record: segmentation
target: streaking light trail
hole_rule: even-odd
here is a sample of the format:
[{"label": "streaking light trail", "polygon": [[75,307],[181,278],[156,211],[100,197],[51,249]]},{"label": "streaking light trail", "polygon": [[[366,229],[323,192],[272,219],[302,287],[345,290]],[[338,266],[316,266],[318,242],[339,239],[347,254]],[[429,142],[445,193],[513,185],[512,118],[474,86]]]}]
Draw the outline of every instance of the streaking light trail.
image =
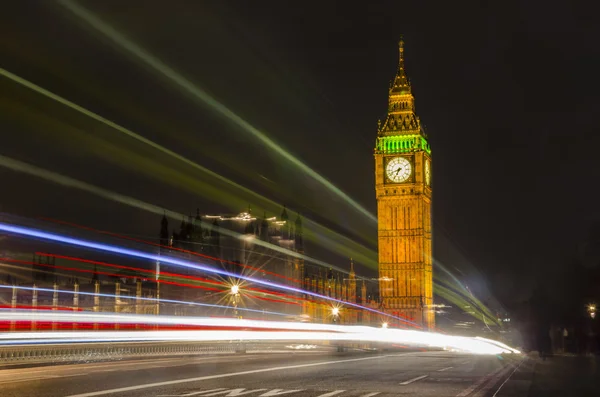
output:
[{"label": "streaking light trail", "polygon": [[[0,264],[2,261],[11,262],[15,262],[42,267],[81,273],[96,274],[131,279],[137,279],[142,278],[146,280],[152,281],[156,280],[157,273],[152,270],[120,265],[109,263],[53,254],[36,252],[36,255],[40,255],[58,258],[76,262],[93,264],[111,268],[134,271],[133,272],[145,273],[149,276],[131,275],[111,272],[86,269],[18,260],[7,258],[0,258]],[[199,277],[161,271],[160,274],[161,278],[159,283],[173,285],[186,288],[196,288],[213,291],[222,292],[226,291],[229,287],[226,283],[219,281]],[[282,303],[301,305],[298,301],[305,301],[297,297],[279,292],[248,287],[243,289],[253,299],[265,300]],[[264,294],[274,296],[282,299],[278,300],[257,296],[257,294]],[[191,283],[196,282],[203,284],[209,284],[216,287],[208,287]]]},{"label": "streaking light trail", "polygon": [[47,311],[39,313],[28,311],[16,311],[0,310],[0,321],[28,321],[94,323],[142,324],[183,325],[202,327],[200,331],[94,331],[45,332],[25,333],[0,333],[0,345],[84,342],[166,341],[204,341],[208,342],[231,341],[312,341],[369,342],[399,344],[461,351],[477,354],[499,354],[520,352],[502,343],[487,339],[445,335],[427,332],[362,326],[351,326],[303,323],[193,317],[126,315],[115,313],[80,313]]},{"label": "streaking light trail", "polygon": [[[106,199],[150,212],[161,216],[164,214],[173,219],[182,219],[185,215],[170,210],[166,210],[155,205],[139,200],[135,198],[110,191],[73,178],[40,168],[6,156],[0,155],[0,166],[16,171],[36,176],[55,183],[68,187],[79,189]],[[343,273],[347,273],[347,271],[322,261],[270,243],[258,239],[254,239],[253,243],[284,254],[303,259],[306,261],[328,268],[332,268]],[[206,222],[202,222],[202,227],[209,230],[215,230],[222,234],[242,240],[244,236],[229,229],[215,226]]]},{"label": "streaking light trail", "polygon": [[101,33],[112,40],[118,45],[136,57],[182,89],[196,98],[203,104],[209,107],[228,120],[256,138],[268,147],[341,198],[353,208],[372,222],[377,222],[376,217],[332,183],[283,148],[263,133],[223,104],[214,98],[170,67],[135,43],[124,36],[114,28],[97,17],[87,9],[73,1],[63,0],[59,3]]},{"label": "streaking light trail", "polygon": [[[232,306],[202,303],[159,298],[141,297],[122,295],[117,296],[113,294],[85,292],[79,291],[78,292],[66,290],[56,290],[56,292],[73,295],[95,296],[111,298],[128,299],[154,302],[157,303],[167,303],[182,304],[194,306],[209,307],[213,308],[228,309],[232,310],[236,309]],[[34,290],[55,293],[55,289],[45,288],[4,285],[0,285],[0,288],[7,289],[11,289],[34,291]],[[263,310],[237,307],[237,310],[252,312],[263,314],[270,314],[282,316],[288,316],[288,314]]]},{"label": "streaking light trail", "polygon": [[[222,182],[239,190],[272,207],[280,206],[271,200],[217,173],[208,169],[189,159],[167,148],[97,114],[19,76],[4,69],[0,68],[0,75],[10,80],[95,120],[129,137],[173,158]],[[4,157],[4,163],[10,168],[39,176],[57,183],[82,189],[105,198],[111,198],[102,193],[103,189],[59,175],[51,179],[52,172],[44,170],[35,170],[36,167]],[[361,245],[311,220],[311,223],[323,238],[329,234],[340,240],[329,238],[328,245],[334,245],[337,250],[347,250],[347,246],[354,246],[347,255],[367,264],[371,264],[372,260],[369,257],[368,249]],[[129,202],[136,199],[128,198]],[[127,204],[125,201],[119,202]]]},{"label": "streaking light trail", "polygon": [[156,255],[130,249],[63,236],[34,229],[17,226],[4,223],[0,223],[0,230],[10,233],[62,243],[108,252],[161,262],[183,267],[243,280],[254,283],[271,287],[277,289],[303,294],[339,304],[349,306],[379,314],[383,316],[390,317],[409,325],[420,328],[419,324],[371,308],[333,298],[310,291],[254,278],[214,268],[201,264],[197,264],[165,256]]}]

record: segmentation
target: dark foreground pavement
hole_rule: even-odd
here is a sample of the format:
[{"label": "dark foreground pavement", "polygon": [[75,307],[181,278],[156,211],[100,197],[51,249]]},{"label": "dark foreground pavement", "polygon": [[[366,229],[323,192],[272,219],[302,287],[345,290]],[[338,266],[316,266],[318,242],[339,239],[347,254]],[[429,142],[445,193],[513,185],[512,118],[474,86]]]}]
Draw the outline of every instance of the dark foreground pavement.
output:
[{"label": "dark foreground pavement", "polygon": [[286,352],[193,357],[163,358],[142,360],[0,370],[0,397],[65,396],[108,396],[131,397],[154,396],[249,396],[253,397],[286,396],[356,397],[391,396],[491,396],[525,359],[521,356],[498,357],[469,355],[443,352],[393,352],[377,354],[362,353]]},{"label": "dark foreground pavement", "polygon": [[497,396],[502,397],[524,396],[533,397],[575,397],[600,396],[600,358],[596,356],[555,356],[542,360],[532,354],[528,359],[523,362],[505,382]]}]

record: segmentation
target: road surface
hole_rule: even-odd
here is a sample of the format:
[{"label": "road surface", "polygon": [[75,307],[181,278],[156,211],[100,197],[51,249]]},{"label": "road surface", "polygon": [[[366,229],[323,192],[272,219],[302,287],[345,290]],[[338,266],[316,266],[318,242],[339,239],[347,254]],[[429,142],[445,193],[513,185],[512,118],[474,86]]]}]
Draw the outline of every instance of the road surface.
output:
[{"label": "road surface", "polygon": [[65,396],[77,397],[108,396],[128,397],[231,396],[267,397],[272,396],[356,397],[415,396],[491,396],[520,363],[523,358],[519,356],[511,357],[481,356],[442,352],[392,352],[379,354],[356,352],[337,353],[304,351],[300,352],[259,353],[213,356],[179,357],[25,368],[0,369],[0,388],[2,397]]}]

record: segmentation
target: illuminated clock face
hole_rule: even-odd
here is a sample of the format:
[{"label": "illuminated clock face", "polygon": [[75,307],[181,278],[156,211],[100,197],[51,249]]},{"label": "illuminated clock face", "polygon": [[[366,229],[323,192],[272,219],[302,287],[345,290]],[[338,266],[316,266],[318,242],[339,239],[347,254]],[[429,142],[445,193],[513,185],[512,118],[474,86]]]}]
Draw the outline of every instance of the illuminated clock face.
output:
[{"label": "illuminated clock face", "polygon": [[428,186],[430,185],[431,179],[431,171],[430,164],[429,160],[426,160],[425,163],[425,181]]},{"label": "illuminated clock face", "polygon": [[405,182],[410,177],[411,173],[411,164],[407,158],[401,157],[396,157],[391,160],[387,163],[386,170],[387,175],[389,179],[393,182],[398,183]]}]

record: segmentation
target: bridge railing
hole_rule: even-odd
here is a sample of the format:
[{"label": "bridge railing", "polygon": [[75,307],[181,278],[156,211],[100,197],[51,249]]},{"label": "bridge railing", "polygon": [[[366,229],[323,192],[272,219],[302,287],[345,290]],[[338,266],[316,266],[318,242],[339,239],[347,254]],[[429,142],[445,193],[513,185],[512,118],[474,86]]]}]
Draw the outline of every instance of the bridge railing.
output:
[{"label": "bridge railing", "polygon": [[37,345],[10,345],[0,346],[0,366],[16,364],[51,363],[57,364],[64,363],[82,363],[100,361],[114,361],[147,357],[231,354],[251,352],[274,352],[286,349],[291,352],[289,345],[305,346],[317,346],[322,349],[349,349],[374,350],[372,344],[357,343],[353,344],[349,343],[332,345],[326,341],[302,342],[302,345],[292,341],[279,343],[243,342],[236,341],[229,343],[186,342],[133,342],[103,343],[64,343]]}]

